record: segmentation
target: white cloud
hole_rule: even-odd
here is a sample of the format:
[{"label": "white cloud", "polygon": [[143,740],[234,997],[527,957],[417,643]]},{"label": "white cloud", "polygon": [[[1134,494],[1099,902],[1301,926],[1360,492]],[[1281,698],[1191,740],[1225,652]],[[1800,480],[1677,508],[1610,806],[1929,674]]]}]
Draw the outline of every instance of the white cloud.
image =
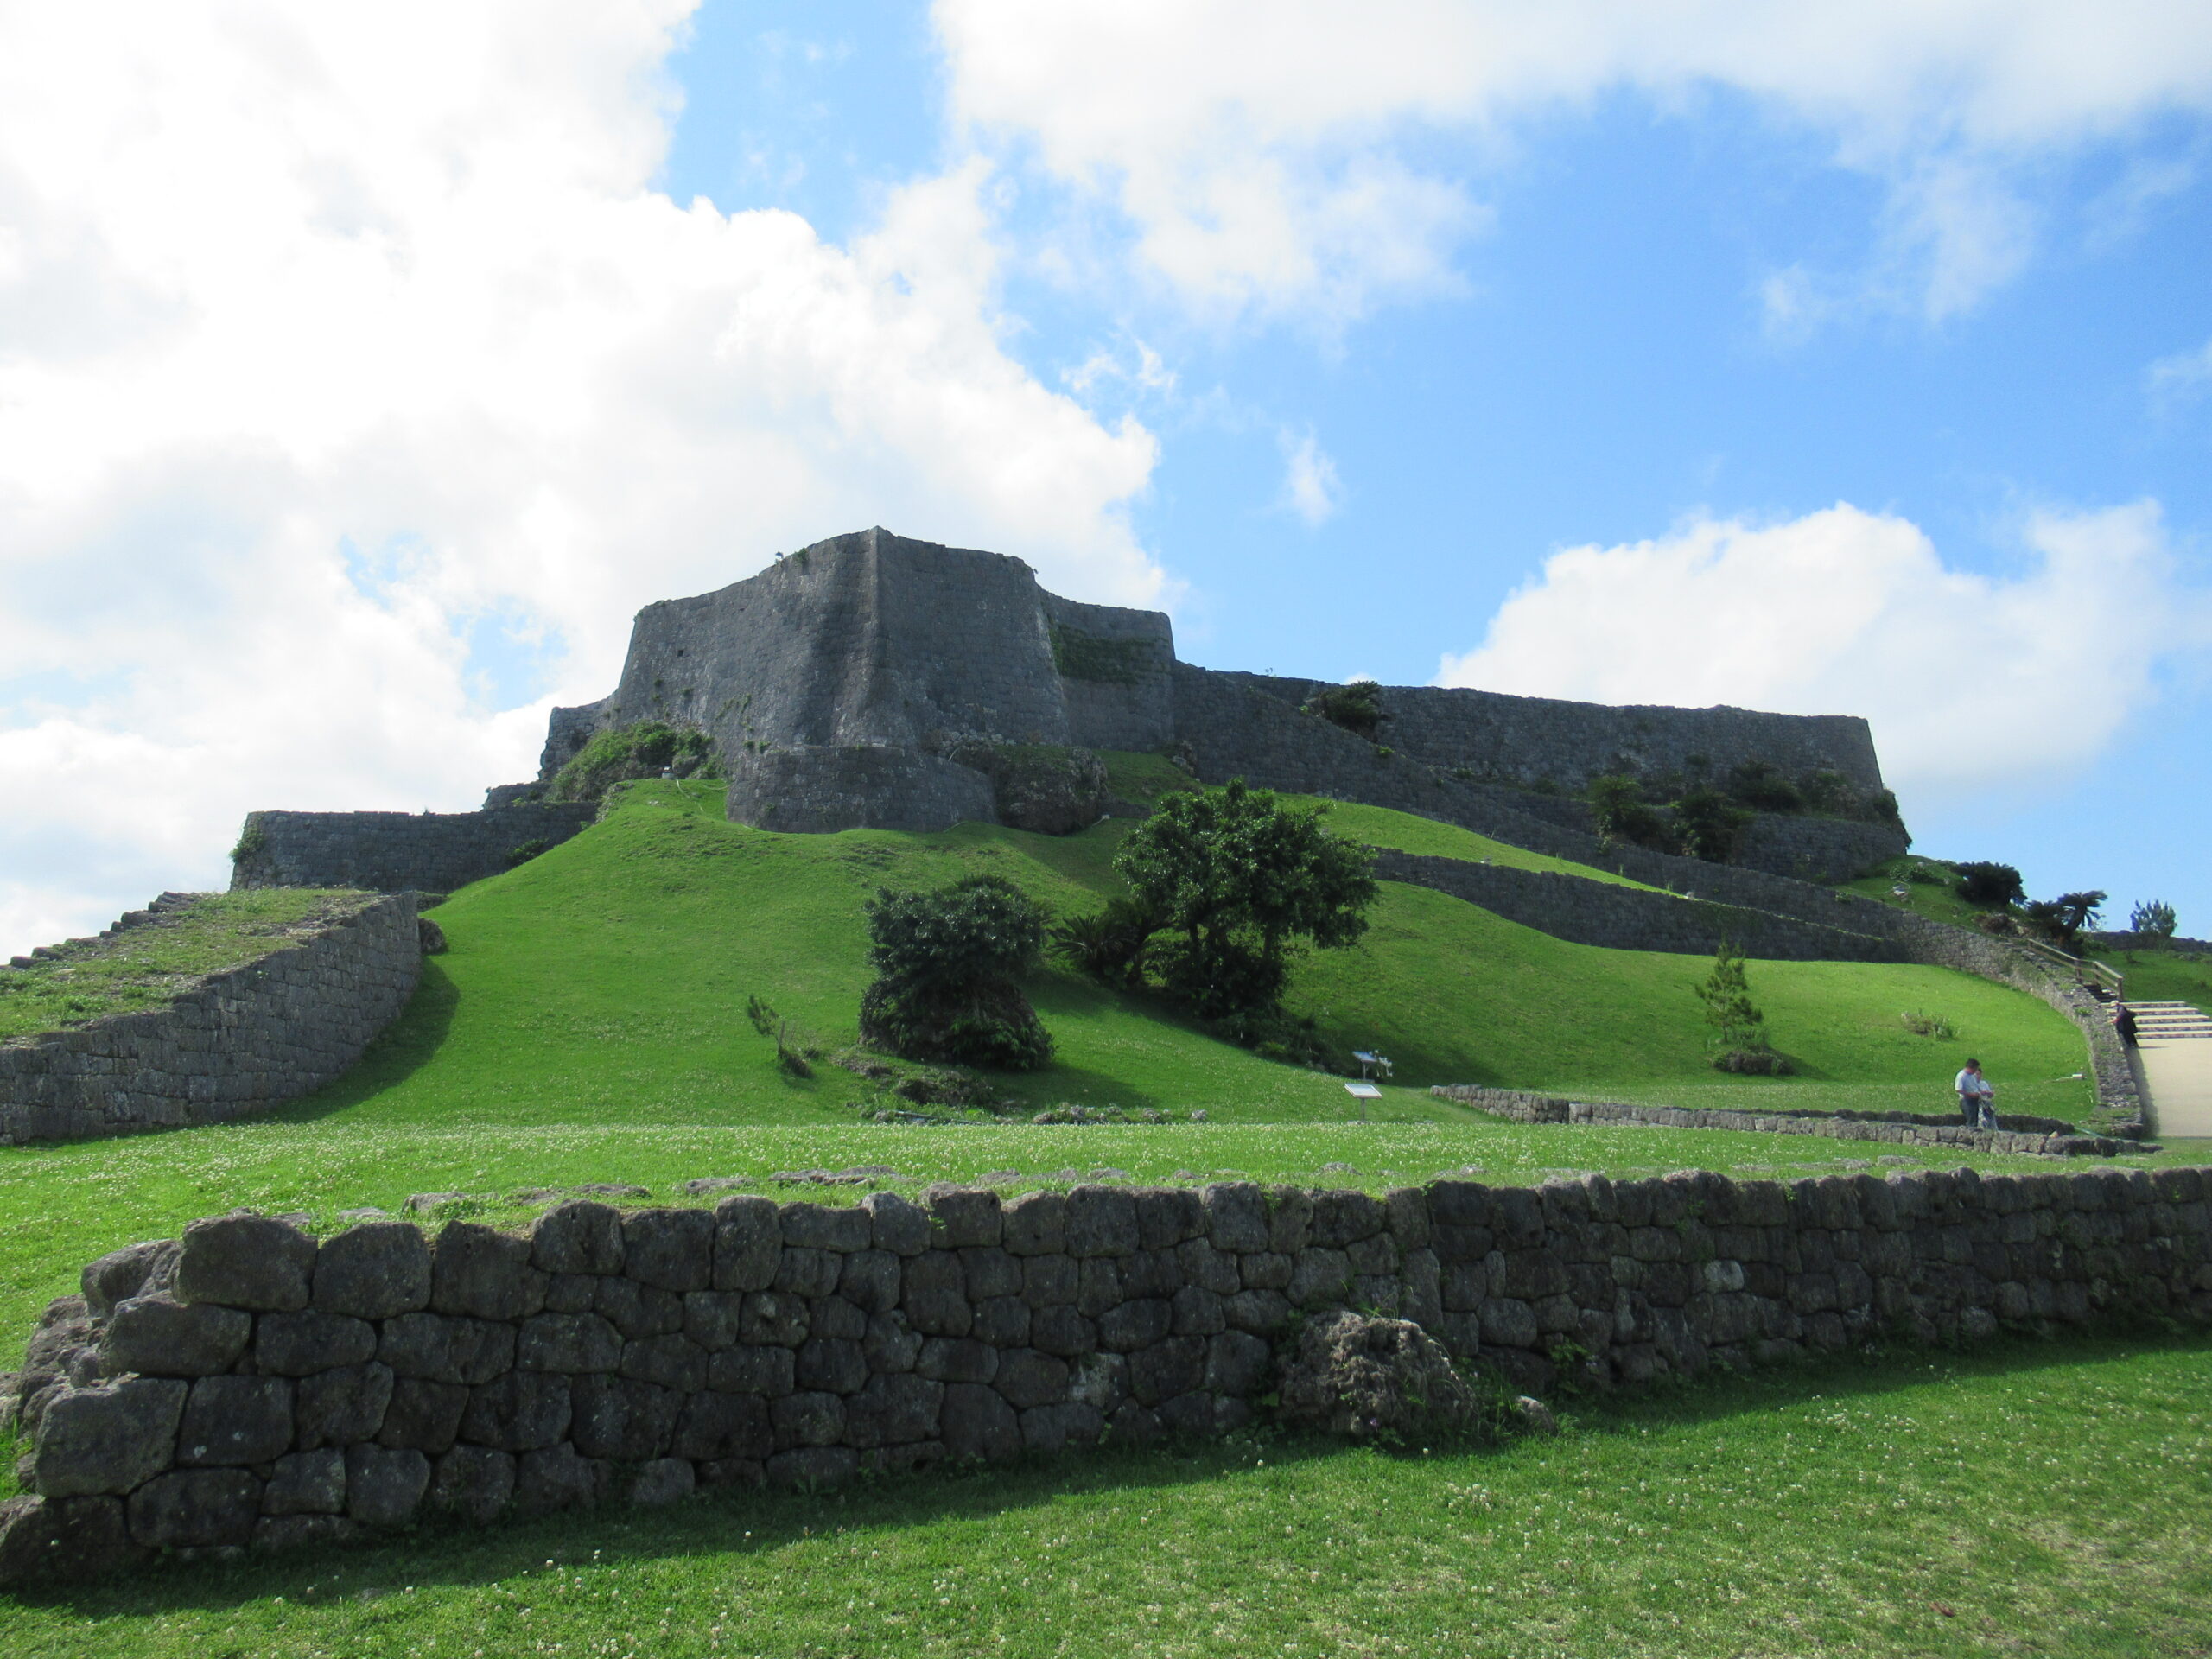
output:
[{"label": "white cloud", "polygon": [[1843,505],[1770,526],[1700,518],[1667,537],[1624,545],[1563,550],[1500,607],[1478,649],[1444,659],[1437,683],[1607,702],[1733,706],[1807,714],[1856,713],[1870,718],[1888,781],[1913,798],[1954,803],[1980,790],[2050,778],[2097,757],[2153,695],[2153,671],[2162,656],[2212,644],[2212,604],[2180,585],[2158,505],[2148,502],[2088,512],[2037,512],[2022,526],[2025,566],[2017,575],[1989,576],[1951,568],[1912,522]]},{"label": "white cloud", "polygon": [[2212,385],[2212,340],[2195,351],[2173,354],[2153,362],[2145,375],[2152,397],[2158,401],[2179,400],[2201,394]]},{"label": "white cloud", "polygon": [[[1034,379],[1000,348],[984,169],[961,166],[894,196],[876,232],[842,250],[789,213],[681,207],[649,189],[676,106],[661,67],[689,9],[684,0],[308,8],[244,0],[226,6],[14,7],[0,13],[0,952],[87,928],[163,887],[219,883],[238,817],[250,807],[467,807],[480,787],[531,770],[546,702],[596,696],[610,686],[635,607],[746,575],[775,550],[867,524],[1024,555],[1062,592],[1141,602],[1161,586],[1122,512],[1150,476],[1155,442],[1133,419],[1109,427]],[[511,626],[545,697],[518,711],[484,707],[468,641],[480,623]]]},{"label": "white cloud", "polygon": [[1310,528],[1316,528],[1333,515],[1340,505],[1341,488],[1335,462],[1321,449],[1311,431],[1295,439],[1287,431],[1279,435],[1286,462],[1282,503]]},{"label": "white cloud", "polygon": [[976,130],[1027,148],[1048,174],[1127,216],[1140,264],[1204,311],[1306,314],[1332,325],[1386,299],[1450,283],[1452,246],[1484,219],[1459,160],[1448,168],[1423,155],[1420,142],[1445,131],[1491,152],[1518,121],[1624,87],[1675,108],[1713,86],[1749,97],[1784,124],[1826,136],[1837,164],[1885,181],[1891,200],[1855,302],[1897,301],[1939,319],[1970,305],[2028,257],[2036,226],[2016,187],[2053,152],[2130,129],[2158,112],[2212,106],[2212,35],[2198,0],[1866,0],[1845,8],[1776,0],[936,0],[957,114]]}]

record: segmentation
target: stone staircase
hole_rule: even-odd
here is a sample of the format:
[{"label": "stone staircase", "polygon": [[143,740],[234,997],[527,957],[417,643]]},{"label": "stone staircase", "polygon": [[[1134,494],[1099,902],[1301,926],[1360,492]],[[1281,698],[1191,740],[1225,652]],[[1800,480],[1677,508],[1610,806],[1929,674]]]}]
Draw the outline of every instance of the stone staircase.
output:
[{"label": "stone staircase", "polygon": [[2155,1132],[2162,1137],[2212,1137],[2212,1016],[2184,1001],[2128,1001],[2126,1006],[2135,1019],[2138,1044],[2136,1057]]}]

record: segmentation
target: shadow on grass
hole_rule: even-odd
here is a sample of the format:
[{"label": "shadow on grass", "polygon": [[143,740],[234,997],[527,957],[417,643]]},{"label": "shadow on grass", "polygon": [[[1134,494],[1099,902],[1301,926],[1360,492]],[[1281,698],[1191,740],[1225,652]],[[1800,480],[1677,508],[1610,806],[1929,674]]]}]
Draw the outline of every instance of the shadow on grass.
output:
[{"label": "shadow on grass", "polygon": [[405,1080],[433,1058],[450,1032],[461,999],[458,987],[435,957],[426,957],[416,988],[400,1016],[371,1043],[359,1061],[339,1078],[308,1095],[266,1114],[264,1121],[302,1122],[317,1120],[354,1107]]},{"label": "shadow on grass", "polygon": [[[14,1593],[22,1605],[60,1609],[87,1619],[183,1611],[214,1611],[280,1595],[308,1606],[339,1598],[404,1586],[480,1586],[515,1579],[550,1565],[613,1565],[714,1554],[769,1552],[831,1531],[877,1531],[992,1517],[1072,1497],[1132,1490],[1196,1486],[1251,1469],[1259,1452],[1277,1471],[1349,1455],[1374,1455],[1321,1437],[1261,1427],[1231,1439],[1174,1442],[1143,1448],[1107,1446],[989,1466],[973,1465],[864,1481],[830,1492],[723,1490],[663,1510],[615,1508],[549,1516],[484,1529],[437,1522],[370,1546],[328,1548],[233,1563],[177,1563],[97,1586],[29,1586]],[[1566,1439],[1627,1439],[1659,1426],[1691,1428],[1825,1401],[1884,1395],[1927,1385],[2121,1363],[2156,1352],[2201,1353],[2212,1359],[2212,1335],[2148,1327],[2133,1333],[2008,1338],[1971,1352],[1936,1349],[1872,1350],[1805,1363],[1615,1395],[1573,1397],[1560,1402]],[[1509,1456],[1549,1442],[1513,1440],[1501,1444],[1431,1442],[1446,1458]]]}]

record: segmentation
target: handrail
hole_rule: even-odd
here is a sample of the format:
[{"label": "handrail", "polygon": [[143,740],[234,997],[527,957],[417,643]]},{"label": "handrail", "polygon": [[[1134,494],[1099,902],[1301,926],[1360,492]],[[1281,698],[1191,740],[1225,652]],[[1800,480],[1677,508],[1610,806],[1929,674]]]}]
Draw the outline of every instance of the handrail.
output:
[{"label": "handrail", "polygon": [[2117,998],[2124,988],[2124,976],[2104,963],[2071,955],[2044,941],[2024,937],[2016,937],[2014,943],[2051,959],[2107,989]]}]

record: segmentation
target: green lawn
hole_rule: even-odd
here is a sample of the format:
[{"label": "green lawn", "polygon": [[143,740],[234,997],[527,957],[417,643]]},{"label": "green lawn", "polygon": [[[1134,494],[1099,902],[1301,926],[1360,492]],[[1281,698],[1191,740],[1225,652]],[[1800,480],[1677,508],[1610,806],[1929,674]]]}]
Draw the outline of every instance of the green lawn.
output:
[{"label": "green lawn", "polygon": [[198,896],[192,903],[114,937],[61,947],[57,955],[18,969],[0,968],[0,1041],[35,1033],[77,1027],[104,1016],[149,1008],[167,1001],[200,976],[238,966],[282,946],[288,938],[365,901],[361,895],[305,889],[266,889]]},{"label": "green lawn", "polygon": [[1494,1448],[1409,1447],[1397,1455],[1268,1435],[890,1480],[830,1495],[718,1494],[665,1510],[419,1535],[371,1550],[170,1569],[105,1585],[0,1599],[0,1649],[13,1654],[334,1659],[534,1654],[640,1656],[1274,1656],[1438,1659],[2025,1654],[2158,1659],[2212,1651],[2212,1426],[2203,1387],[2212,1348],[2170,1338],[2005,1344],[1966,1355],[1878,1354],[1612,1401],[1567,1401],[1562,1434]]},{"label": "green lawn", "polygon": [[2109,964],[2124,975],[2124,995],[2133,1001],[2184,1001],[2212,1014],[2212,957],[2164,951],[2131,951],[2108,955]]}]

